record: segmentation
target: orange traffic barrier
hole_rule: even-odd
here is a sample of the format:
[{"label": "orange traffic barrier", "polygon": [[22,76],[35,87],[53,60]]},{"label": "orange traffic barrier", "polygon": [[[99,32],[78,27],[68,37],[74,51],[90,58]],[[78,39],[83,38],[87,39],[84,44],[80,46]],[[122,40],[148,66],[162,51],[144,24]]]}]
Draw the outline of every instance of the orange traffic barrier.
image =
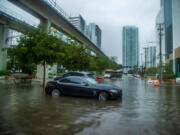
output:
[{"label": "orange traffic barrier", "polygon": [[166,83],[163,79],[162,82],[162,84],[165,84]]},{"label": "orange traffic barrier", "polygon": [[154,88],[155,84],[154,80],[153,79],[152,84]]},{"label": "orange traffic barrier", "polygon": [[159,79],[157,85],[159,88],[160,86]]},{"label": "orange traffic barrier", "polygon": [[172,84],[176,84],[176,80],[172,80]]}]

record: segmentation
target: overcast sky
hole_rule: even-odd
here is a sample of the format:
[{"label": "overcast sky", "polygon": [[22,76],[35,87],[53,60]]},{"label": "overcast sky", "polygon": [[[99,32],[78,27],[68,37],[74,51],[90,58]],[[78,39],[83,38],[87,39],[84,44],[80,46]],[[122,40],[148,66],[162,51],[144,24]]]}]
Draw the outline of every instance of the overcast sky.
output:
[{"label": "overcast sky", "polygon": [[155,39],[155,22],[157,14],[160,8],[160,0],[56,0],[60,3],[59,4],[66,12],[72,16],[77,16],[75,15],[81,14],[86,21],[87,23],[92,22],[94,22],[99,25],[102,31],[102,48],[105,53],[109,56],[117,56],[118,58],[118,62],[122,64],[122,27],[125,25],[134,25],[138,27],[139,27],[139,40],[141,48],[142,48],[142,46],[146,44],[146,41],[154,41]]}]

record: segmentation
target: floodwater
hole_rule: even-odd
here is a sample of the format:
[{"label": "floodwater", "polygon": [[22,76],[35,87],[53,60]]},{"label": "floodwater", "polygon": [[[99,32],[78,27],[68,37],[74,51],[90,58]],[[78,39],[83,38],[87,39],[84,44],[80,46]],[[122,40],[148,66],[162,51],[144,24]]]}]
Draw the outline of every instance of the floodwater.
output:
[{"label": "floodwater", "polygon": [[7,82],[0,82],[0,135],[111,135],[180,135],[180,87],[170,86],[163,86],[159,88],[146,84],[144,80],[135,79],[129,76],[126,76],[121,79],[106,80],[107,83],[118,85],[123,89],[123,96],[122,100],[109,101],[105,102],[100,102],[95,99],[90,99],[71,97],[54,97],[42,95],[42,89],[38,83],[33,83],[32,87],[26,86],[14,86]]}]

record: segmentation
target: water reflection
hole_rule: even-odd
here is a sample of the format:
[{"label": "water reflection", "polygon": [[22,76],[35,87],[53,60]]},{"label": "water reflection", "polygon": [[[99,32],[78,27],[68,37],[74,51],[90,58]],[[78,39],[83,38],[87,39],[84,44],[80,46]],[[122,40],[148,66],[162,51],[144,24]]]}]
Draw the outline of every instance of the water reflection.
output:
[{"label": "water reflection", "polygon": [[[158,135],[160,134],[167,135],[171,134],[176,135],[180,134],[180,92],[178,87],[167,86],[159,88],[148,85],[144,81],[130,77],[125,77],[125,79],[120,79],[106,80],[106,83],[108,83],[120,86],[123,90],[123,96],[122,101],[118,100],[105,102],[100,102],[95,99],[89,99],[70,97],[58,97],[53,98],[50,96],[46,96],[42,95],[42,89],[37,82],[30,87],[8,87],[2,82],[0,82],[0,118],[3,118],[4,122],[0,122],[0,128],[7,128],[13,130],[13,132],[18,132],[30,135],[35,134],[42,135],[57,135],[61,134],[70,135],[76,134],[85,135],[107,135],[111,134],[118,135],[120,134],[125,135],[139,135],[143,134]],[[2,123],[9,123],[3,126]]]}]

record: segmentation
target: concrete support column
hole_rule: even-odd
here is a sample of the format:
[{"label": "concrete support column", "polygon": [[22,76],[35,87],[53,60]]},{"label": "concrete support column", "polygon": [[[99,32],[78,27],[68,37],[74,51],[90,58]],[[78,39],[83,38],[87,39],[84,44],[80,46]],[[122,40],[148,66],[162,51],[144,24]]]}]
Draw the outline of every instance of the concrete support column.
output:
[{"label": "concrete support column", "polygon": [[0,70],[5,70],[6,69],[7,61],[7,51],[2,51],[3,48],[7,48],[8,46],[7,42],[8,34],[8,27],[5,25],[0,25]]},{"label": "concrete support column", "polygon": [[49,20],[45,19],[41,19],[40,21],[40,25],[42,29],[44,32],[48,32],[50,28],[51,24],[51,22]]},{"label": "concrete support column", "polygon": [[[48,32],[50,27],[51,23],[50,21],[46,19],[42,19],[40,22],[41,27],[43,31]],[[43,80],[43,65],[41,64],[40,63],[37,67],[37,74],[36,75],[37,79]],[[46,72],[45,77],[47,80],[48,76],[48,65],[46,65]]]}]

